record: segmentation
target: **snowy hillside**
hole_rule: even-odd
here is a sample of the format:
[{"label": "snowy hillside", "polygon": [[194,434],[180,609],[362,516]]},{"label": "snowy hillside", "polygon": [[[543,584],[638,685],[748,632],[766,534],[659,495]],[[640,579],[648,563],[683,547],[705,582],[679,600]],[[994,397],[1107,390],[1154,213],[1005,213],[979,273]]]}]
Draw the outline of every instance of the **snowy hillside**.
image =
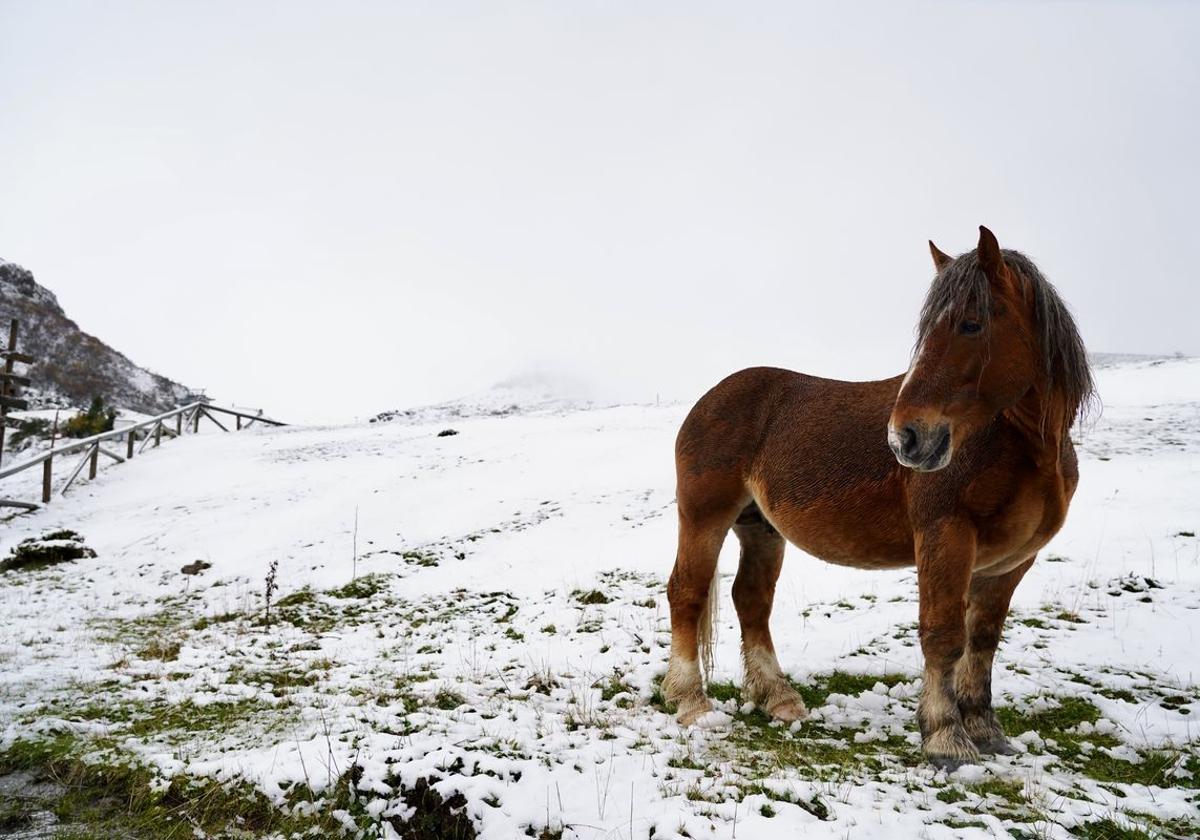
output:
[{"label": "snowy hillside", "polygon": [[[1113,836],[1098,831],[1134,826],[1152,836],[1197,836],[1200,776],[1198,659],[1200,638],[1200,360],[1109,365],[1097,371],[1104,412],[1080,437],[1082,479],[1067,524],[1018,589],[993,683],[1004,722],[1022,752],[947,776],[923,764],[913,718],[920,675],[914,571],[866,572],[825,565],[789,547],[772,621],[780,659],[816,711],[810,720],[782,729],[740,703],[738,636],[729,591],[737,559],[734,539],[721,559],[722,611],[713,694],[725,703],[705,729],[682,730],[663,708],[655,684],[665,670],[669,632],[664,587],[674,556],[673,439],[687,405],[415,415],[402,422],[202,434],[109,469],[41,512],[8,520],[0,533],[0,558],[23,540],[62,528],[77,530],[98,556],[41,570],[0,573],[0,619],[9,630],[0,653],[0,750],[44,740],[103,762],[134,761],[163,781],[217,779],[246,796],[264,796],[299,820],[326,817],[372,837],[394,837],[429,808],[484,837],[659,838],[897,838]],[[274,563],[277,587],[268,618],[263,595]],[[180,571],[198,559],[212,565],[193,576]],[[428,779],[440,797],[413,797]],[[439,438],[449,418],[458,434]]]},{"label": "snowy hillside", "polygon": [[543,377],[520,377],[499,383],[480,393],[448,402],[382,412],[371,418],[369,422],[398,422],[408,424],[422,424],[454,421],[465,418],[503,417],[516,414],[529,415],[566,412],[596,407],[591,401],[571,394],[581,394],[580,384]]},{"label": "snowy hillside", "polygon": [[86,407],[95,396],[101,396],[109,405],[154,414],[169,410],[187,399],[189,388],[137,365],[124,355],[83,330],[66,315],[54,293],[37,283],[32,272],[22,266],[0,259],[0,327],[7,342],[9,319],[20,319],[19,349],[38,360],[28,370],[33,385],[22,393],[33,406],[63,406]]}]

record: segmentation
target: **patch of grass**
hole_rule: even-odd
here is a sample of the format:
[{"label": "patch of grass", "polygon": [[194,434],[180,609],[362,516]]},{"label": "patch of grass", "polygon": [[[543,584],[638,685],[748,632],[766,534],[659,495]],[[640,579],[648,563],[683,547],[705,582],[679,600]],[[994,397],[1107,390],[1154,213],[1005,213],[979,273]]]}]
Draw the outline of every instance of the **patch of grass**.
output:
[{"label": "patch of grass", "polygon": [[759,783],[753,783],[740,789],[741,800],[750,795],[761,795],[774,802],[787,803],[797,806],[823,821],[829,819],[831,815],[828,807],[819,795],[815,795],[809,800],[805,800],[791,791],[779,791]]},{"label": "patch of grass", "polygon": [[156,641],[174,635],[184,628],[188,620],[191,606],[186,596],[173,596],[157,600],[161,609],[127,618],[102,618],[89,621],[89,625],[97,631],[97,637],[101,642],[126,645],[136,651],[147,647]]},{"label": "patch of grass", "polygon": [[941,824],[947,827],[955,829],[974,828],[985,829],[988,827],[986,823],[978,820],[966,820],[953,817],[949,817],[941,821]]},{"label": "patch of grass", "polygon": [[269,690],[275,697],[282,697],[289,692],[304,687],[311,687],[318,683],[318,674],[312,670],[305,672],[297,670],[280,669],[276,670],[255,670],[233,669],[227,678],[226,683],[251,685]]},{"label": "patch of grass", "polygon": [[[1072,730],[1084,723],[1093,724],[1101,718],[1100,710],[1089,701],[1079,697],[1056,697],[1056,705],[1035,711],[1013,706],[1006,706],[996,709],[996,715],[1007,735],[1016,736],[1032,730],[1047,741],[1046,749],[1077,768],[1086,750],[1101,747],[1115,747],[1121,742],[1110,734],[1094,732],[1083,734]],[[1037,698],[1030,698],[1029,705],[1040,704]]]},{"label": "patch of grass", "polygon": [[1192,703],[1193,699],[1183,695],[1177,694],[1169,694],[1161,697],[1159,702],[1162,707],[1169,710],[1180,711],[1185,714],[1189,713],[1184,708]]},{"label": "patch of grass", "polygon": [[981,797],[996,797],[1012,805],[1023,805],[1026,801],[1023,785],[1017,781],[999,778],[989,778],[971,785],[970,789]]},{"label": "patch of grass", "polygon": [[6,801],[0,800],[0,833],[7,835],[29,826],[32,821],[32,813],[28,804],[22,801]]},{"label": "patch of grass", "polygon": [[154,659],[166,662],[177,660],[182,646],[178,640],[172,640],[156,638],[136,653],[141,659]]},{"label": "patch of grass", "polygon": [[1139,702],[1137,697],[1131,692],[1127,690],[1114,688],[1106,686],[1101,686],[1096,688],[1097,693],[1109,699],[1116,700],[1132,704],[1136,704]]},{"label": "patch of grass", "polygon": [[741,699],[741,693],[739,688],[735,684],[730,681],[723,681],[719,682],[710,682],[707,687],[707,694],[714,699],[720,702],[724,702],[731,699],[740,703]]},{"label": "patch of grass", "polygon": [[[315,592],[306,587],[283,597],[272,606],[273,621],[288,623],[297,628],[303,628],[315,634],[327,632],[335,628],[338,623],[337,612],[329,605],[320,600]],[[264,623],[261,616],[254,623],[260,625]]]},{"label": "patch of grass", "polygon": [[1078,771],[1099,782],[1121,784],[1136,784],[1148,786],[1198,788],[1200,782],[1200,759],[1195,755],[1196,744],[1192,743],[1181,749],[1159,749],[1139,752],[1140,761],[1130,761],[1113,755],[1108,751],[1120,745],[1119,739],[1108,733],[1073,731],[1082,723],[1095,724],[1100,718],[1100,710],[1090,702],[1078,697],[1059,697],[1057,706],[1034,712],[1025,712],[1010,706],[997,709],[997,715],[1007,735],[1016,735],[1032,729],[1048,742],[1047,749]]},{"label": "patch of grass", "polygon": [[1065,731],[1084,723],[1094,724],[1101,716],[1100,710],[1093,704],[1083,698],[1075,697],[1057,697],[1057,705],[1037,711],[1026,711],[1014,706],[999,707],[996,711],[997,717],[1007,734],[1014,736],[1032,730],[1045,737],[1057,737]]},{"label": "patch of grass", "polygon": [[330,590],[328,594],[333,597],[343,599],[365,599],[370,598],[386,590],[388,583],[388,576],[380,573],[372,573],[357,578],[342,587]]},{"label": "patch of grass", "polygon": [[611,603],[612,599],[606,594],[598,589],[593,589],[587,591],[575,590],[571,593],[571,597],[580,603],[586,605],[598,605]]},{"label": "patch of grass", "polygon": [[1174,787],[1196,788],[1200,783],[1200,779],[1193,775],[1190,779],[1176,775],[1172,772],[1183,763],[1182,755],[1178,751],[1154,750],[1140,753],[1140,762],[1132,762],[1117,758],[1100,749],[1089,752],[1082,762],[1082,771],[1092,778],[1102,782],[1134,784],[1167,788]]},{"label": "patch of grass", "polygon": [[750,771],[759,772],[780,766],[802,767],[806,774],[819,779],[841,778],[848,771],[861,768],[875,773],[890,765],[913,767],[922,763],[923,758],[918,748],[912,747],[904,737],[896,736],[860,743],[855,741],[851,731],[829,729],[812,722],[805,723],[800,733],[793,735],[788,727],[773,725],[770,717],[757,709],[747,714],[737,713],[732,732],[726,743],[735,749],[737,759],[746,764]]},{"label": "patch of grass", "polygon": [[[806,777],[828,780],[841,779],[862,769],[873,773],[889,768],[918,766],[924,760],[918,748],[913,746],[905,735],[895,734],[877,739],[856,741],[856,730],[828,726],[816,721],[806,721],[795,734],[790,727],[780,725],[761,710],[755,709],[747,713],[737,711],[729,737],[715,746],[718,760],[730,760],[746,775],[774,772],[779,766],[800,768]],[[813,675],[803,684],[794,684],[810,709],[824,706],[831,694],[855,696],[871,690],[878,682],[891,687],[910,678],[901,674],[860,675],[836,671],[825,675]],[[708,693],[719,701],[741,701],[741,693],[733,683],[718,682],[708,685]],[[664,711],[669,711],[657,683],[649,702]]]},{"label": "patch of grass", "polygon": [[213,625],[235,621],[244,617],[243,614],[236,612],[229,612],[210,616],[203,616],[195,621],[192,625],[192,629],[196,631],[202,631]]},{"label": "patch of grass", "polygon": [[[54,813],[60,821],[54,837],[85,840],[119,837],[185,840],[198,836],[231,838],[272,837],[330,838],[347,836],[347,820],[351,825],[350,836],[378,836],[385,821],[402,840],[475,840],[476,832],[465,809],[466,799],[459,793],[445,798],[432,787],[437,780],[423,777],[409,787],[390,777],[386,795],[357,789],[363,770],[355,765],[320,794],[300,784],[287,791],[285,808],[278,808],[249,784],[216,782],[179,776],[166,780],[149,768],[127,760],[118,760],[111,742],[85,741],[66,734],[50,738],[16,741],[0,754],[0,775],[24,770],[39,780],[53,780],[57,791],[53,798],[29,804]],[[372,817],[368,807],[376,797],[388,800],[398,795],[408,816]],[[0,815],[10,804],[0,800]]]},{"label": "patch of grass", "polygon": [[1103,820],[1080,824],[1071,829],[1072,836],[1086,840],[1152,840],[1151,835],[1137,828],[1123,826],[1111,819],[1107,818]]},{"label": "patch of grass", "polygon": [[410,565],[421,567],[437,567],[440,563],[440,558],[437,554],[425,551],[410,550],[404,552],[400,555],[404,562]]},{"label": "patch of grass", "polygon": [[963,790],[955,786],[947,786],[941,790],[936,794],[936,798],[940,801],[947,803],[961,802],[969,798]]},{"label": "patch of grass", "polygon": [[449,711],[466,704],[467,701],[463,695],[449,688],[442,688],[436,693],[432,699],[432,705],[440,710]]},{"label": "patch of grass", "polygon": [[310,589],[305,587],[279,599],[276,603],[276,608],[286,608],[307,606],[317,603],[316,594]]},{"label": "patch of grass", "polygon": [[854,674],[841,671],[834,671],[827,675],[812,675],[805,683],[793,683],[809,709],[815,709],[826,704],[830,694],[839,694],[856,697],[866,691],[872,690],[877,683],[882,683],[889,688],[901,683],[911,681],[909,676],[895,673],[878,675],[868,675]]},{"label": "patch of grass", "polygon": [[190,700],[180,703],[172,703],[162,700],[134,702],[130,701],[109,701],[79,708],[72,716],[80,719],[106,722],[114,732],[147,739],[172,740],[179,736],[185,736],[190,740],[205,734],[225,737],[240,729],[251,728],[255,729],[266,724],[262,713],[276,713],[283,719],[283,713],[270,706],[251,699],[243,699],[239,701],[198,704]]},{"label": "patch of grass", "polygon": [[620,694],[633,692],[632,687],[625,683],[619,671],[614,671],[614,673],[606,679],[598,682],[592,686],[600,688],[601,694],[601,699],[605,701],[610,701],[615,697]]},{"label": "patch of grass", "polygon": [[291,821],[248,787],[223,787],[211,782],[176,780],[166,784],[151,769],[115,758],[109,745],[83,742],[64,734],[51,739],[14,742],[0,757],[0,773],[24,771],[58,782],[58,792],[53,801],[38,804],[52,811],[64,825],[56,837],[151,837],[174,840],[193,837],[194,827],[212,835],[237,826],[253,831],[267,831],[285,827]]}]

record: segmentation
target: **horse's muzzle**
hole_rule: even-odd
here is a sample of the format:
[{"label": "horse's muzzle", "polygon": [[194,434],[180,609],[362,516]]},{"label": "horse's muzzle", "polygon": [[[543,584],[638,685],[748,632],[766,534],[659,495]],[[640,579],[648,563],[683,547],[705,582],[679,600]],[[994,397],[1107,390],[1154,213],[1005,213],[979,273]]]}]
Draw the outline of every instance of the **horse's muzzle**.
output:
[{"label": "horse's muzzle", "polygon": [[919,422],[913,422],[905,425],[899,429],[889,426],[888,442],[898,462],[902,465],[920,472],[932,472],[943,468],[949,463],[951,455],[951,437],[949,425],[943,424],[931,427]]}]

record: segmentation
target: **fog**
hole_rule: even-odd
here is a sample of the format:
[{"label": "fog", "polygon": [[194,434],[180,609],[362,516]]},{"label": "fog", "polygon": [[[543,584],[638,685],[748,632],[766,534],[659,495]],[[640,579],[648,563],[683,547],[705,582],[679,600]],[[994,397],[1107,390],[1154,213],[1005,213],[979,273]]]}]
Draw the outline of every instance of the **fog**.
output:
[{"label": "fog", "polygon": [[932,272],[926,239],[952,254],[974,248],[980,223],[1033,258],[1069,301],[1092,351],[1200,354],[1194,220],[1200,177],[1200,6],[1185,3],[679,4],[111,3],[0,3],[0,256],[29,267],[82,326],[143,364],[225,401],[256,406],[289,421],[339,420],[460,396],[512,377],[538,377],[595,400],[691,400],[728,371],[765,363],[850,379],[893,375],[906,368],[918,309]]}]

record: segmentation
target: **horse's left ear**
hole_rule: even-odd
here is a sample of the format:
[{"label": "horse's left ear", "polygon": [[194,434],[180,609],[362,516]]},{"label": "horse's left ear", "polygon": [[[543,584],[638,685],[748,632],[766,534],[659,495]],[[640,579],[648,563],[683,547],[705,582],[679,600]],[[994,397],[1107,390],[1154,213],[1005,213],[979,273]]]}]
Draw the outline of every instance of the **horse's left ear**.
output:
[{"label": "horse's left ear", "polygon": [[994,234],[987,228],[981,225],[979,229],[980,235],[977,251],[979,266],[987,275],[994,277],[998,275],[1003,264],[1003,260],[998,242]]},{"label": "horse's left ear", "polygon": [[953,258],[944,253],[930,240],[928,244],[937,271],[940,272],[953,261]]}]

